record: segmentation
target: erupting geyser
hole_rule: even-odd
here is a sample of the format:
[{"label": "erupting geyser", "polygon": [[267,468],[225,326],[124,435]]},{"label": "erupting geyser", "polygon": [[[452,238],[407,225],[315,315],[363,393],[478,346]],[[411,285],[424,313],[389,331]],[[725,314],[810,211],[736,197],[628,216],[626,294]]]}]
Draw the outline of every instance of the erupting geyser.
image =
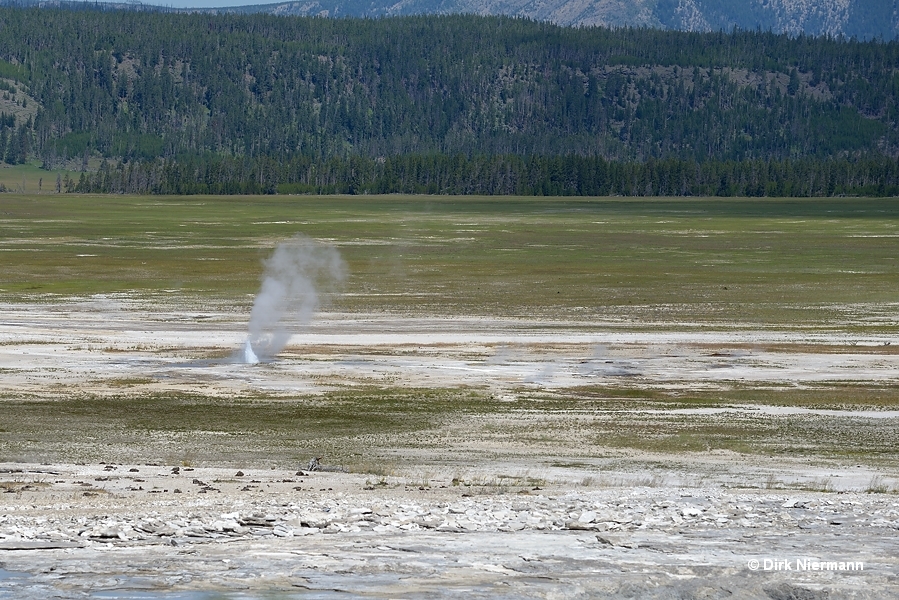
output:
[{"label": "erupting geyser", "polygon": [[270,359],[284,347],[294,331],[308,324],[320,303],[320,291],[330,291],[346,278],[345,264],[334,246],[321,243],[302,235],[298,235],[279,245],[268,259],[264,261],[265,269],[260,290],[255,299],[248,327],[248,336],[243,349],[242,358],[244,363],[251,364]]},{"label": "erupting geyser", "polygon": [[247,364],[257,364],[259,360],[255,353],[249,340],[246,340],[244,347],[243,362]]}]

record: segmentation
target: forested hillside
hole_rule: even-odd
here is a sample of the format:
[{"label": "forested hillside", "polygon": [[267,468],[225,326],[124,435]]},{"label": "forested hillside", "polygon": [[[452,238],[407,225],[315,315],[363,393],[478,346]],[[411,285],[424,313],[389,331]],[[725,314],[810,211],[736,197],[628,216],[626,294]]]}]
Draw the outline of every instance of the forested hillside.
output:
[{"label": "forested hillside", "polygon": [[300,181],[300,165],[371,164],[370,172],[415,156],[431,156],[435,165],[456,157],[470,164],[526,164],[526,160],[570,157],[622,164],[694,164],[761,161],[766,165],[798,160],[893,165],[899,150],[899,43],[842,41],[756,32],[694,33],[639,29],[568,28],[518,19],[468,16],[412,17],[366,20],[111,11],[0,8],[0,149],[6,162],[15,163],[37,157],[51,170],[66,161],[106,157],[108,170],[119,161],[144,164],[144,188],[152,191],[160,172],[181,173],[185,182],[199,178],[199,166],[190,174],[177,165],[202,165],[205,172],[224,161],[240,161],[260,179],[278,176],[262,189]]}]

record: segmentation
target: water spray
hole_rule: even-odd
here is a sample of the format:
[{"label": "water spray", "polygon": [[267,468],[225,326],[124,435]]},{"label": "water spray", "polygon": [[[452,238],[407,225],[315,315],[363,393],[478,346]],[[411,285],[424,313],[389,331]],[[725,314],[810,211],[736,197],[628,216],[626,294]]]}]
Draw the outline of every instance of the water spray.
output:
[{"label": "water spray", "polygon": [[279,245],[269,258],[265,260],[261,286],[253,305],[248,326],[248,336],[244,344],[241,358],[244,363],[253,364],[269,360],[282,350],[295,330],[307,326],[321,303],[321,292],[333,291],[346,277],[346,266],[337,249],[332,245],[319,242],[305,236],[298,235]]},{"label": "water spray", "polygon": [[260,362],[252,347],[251,343],[248,338],[245,342],[243,356],[243,362],[246,364],[256,364]]}]

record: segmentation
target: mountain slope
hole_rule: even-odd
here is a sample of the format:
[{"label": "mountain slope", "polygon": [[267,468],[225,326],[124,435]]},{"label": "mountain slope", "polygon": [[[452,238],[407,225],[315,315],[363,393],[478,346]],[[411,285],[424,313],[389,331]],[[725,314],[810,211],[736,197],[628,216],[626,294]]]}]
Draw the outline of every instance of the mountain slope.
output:
[{"label": "mountain slope", "polygon": [[210,10],[214,12],[262,12],[279,15],[371,17],[422,14],[447,14],[458,13],[523,17],[569,26],[653,27],[690,31],[730,30],[734,28],[770,30],[779,33],[856,37],[860,39],[892,39],[899,36],[899,2],[894,0],[400,0],[302,0],[274,4]]},{"label": "mountain slope", "polygon": [[[137,1],[102,3],[104,8],[136,11],[253,14],[259,13],[284,16],[359,17],[369,18],[391,16],[463,14],[514,16],[566,26],[646,27],[687,31],[758,30],[795,35],[831,36],[862,39],[899,39],[899,0],[291,0],[284,2],[217,8],[177,8],[155,4]],[[67,0],[0,0],[0,6],[29,7],[62,7],[72,9],[97,8],[96,4]]]}]

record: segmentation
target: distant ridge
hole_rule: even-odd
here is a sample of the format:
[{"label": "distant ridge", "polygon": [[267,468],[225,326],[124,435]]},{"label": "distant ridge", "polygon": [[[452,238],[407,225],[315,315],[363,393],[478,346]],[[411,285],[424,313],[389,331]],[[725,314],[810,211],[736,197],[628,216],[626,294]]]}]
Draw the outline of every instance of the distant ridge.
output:
[{"label": "distant ridge", "polygon": [[76,8],[87,7],[120,10],[145,10],[171,12],[231,13],[242,14],[261,13],[286,16],[367,17],[440,14],[466,14],[514,16],[569,26],[646,27],[690,31],[729,31],[735,28],[788,34],[888,40],[899,38],[899,0],[498,0],[304,0],[220,8],[180,8],[136,2],[112,2],[99,5],[93,2],[70,2],[63,0],[1,0],[0,5]]}]

